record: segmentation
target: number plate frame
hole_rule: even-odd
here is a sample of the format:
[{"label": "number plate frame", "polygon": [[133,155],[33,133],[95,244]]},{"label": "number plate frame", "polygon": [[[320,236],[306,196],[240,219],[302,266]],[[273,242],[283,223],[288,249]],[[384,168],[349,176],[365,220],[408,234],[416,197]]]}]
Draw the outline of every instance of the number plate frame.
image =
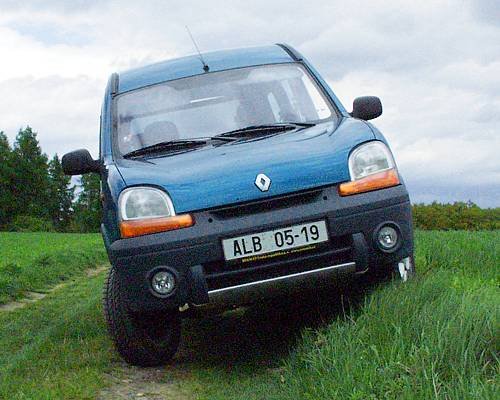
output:
[{"label": "number plate frame", "polygon": [[[323,219],[314,221],[301,223],[268,230],[222,239],[221,242],[224,257],[227,262],[233,262],[240,261],[245,262],[261,260],[282,255],[286,255],[301,248],[312,249],[316,248],[318,244],[325,245],[329,240],[327,220]],[[318,228],[318,238],[315,240],[311,237],[307,242],[304,232],[300,232],[305,226],[311,236],[310,228],[314,225]],[[286,241],[281,247],[276,245],[275,236],[280,231]],[[261,238],[259,240],[255,239],[258,243],[254,246],[253,237]],[[294,237],[290,245],[290,235]],[[288,231],[288,236],[285,238],[285,231]],[[260,243],[261,250],[256,252],[259,248]],[[235,254],[239,250],[240,254]],[[234,244],[236,240],[238,245]]]}]

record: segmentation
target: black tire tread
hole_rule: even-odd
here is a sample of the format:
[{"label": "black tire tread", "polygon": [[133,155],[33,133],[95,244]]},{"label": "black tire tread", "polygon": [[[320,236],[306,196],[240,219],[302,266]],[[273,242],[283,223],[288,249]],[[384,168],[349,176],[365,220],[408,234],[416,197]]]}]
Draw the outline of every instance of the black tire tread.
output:
[{"label": "black tire tread", "polygon": [[138,329],[134,329],[130,311],[128,310],[126,300],[123,295],[121,279],[115,269],[111,267],[108,273],[103,290],[103,305],[105,318],[107,323],[108,331],[113,341],[118,352],[125,361],[133,365],[146,367],[163,365],[173,357],[179,347],[181,326],[180,319],[175,313],[171,321],[172,337],[167,346],[158,347]]},{"label": "black tire tread", "polygon": [[[396,281],[400,281],[401,279],[397,268],[397,263],[393,263],[391,264],[383,265],[378,268],[372,269],[367,272],[366,278],[369,283],[376,284],[385,282]],[[411,255],[413,271],[410,275],[409,279],[415,277],[416,271],[413,254]]]}]

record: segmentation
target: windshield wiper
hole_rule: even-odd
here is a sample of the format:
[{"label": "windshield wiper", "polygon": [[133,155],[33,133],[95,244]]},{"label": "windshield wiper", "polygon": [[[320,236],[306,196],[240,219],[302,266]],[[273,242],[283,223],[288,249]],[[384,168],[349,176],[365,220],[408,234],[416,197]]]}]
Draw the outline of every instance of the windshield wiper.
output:
[{"label": "windshield wiper", "polygon": [[208,143],[208,139],[181,139],[175,140],[161,142],[138,149],[127,153],[123,155],[124,158],[128,158],[166,151],[171,151],[189,149],[205,145]]},{"label": "windshield wiper", "polygon": [[194,148],[206,145],[211,141],[216,140],[225,141],[233,141],[240,138],[255,137],[304,128],[315,126],[315,123],[291,122],[282,123],[255,125],[223,133],[210,137],[204,137],[188,139],[182,139],[159,142],[127,153],[122,156],[128,158],[167,151],[174,151]]},{"label": "windshield wiper", "polygon": [[301,127],[305,128],[312,127],[316,125],[316,123],[308,122],[284,122],[281,124],[289,125],[293,125],[297,127]]},{"label": "windshield wiper", "polygon": [[282,123],[268,124],[258,125],[254,125],[243,128],[222,133],[214,136],[213,138],[226,138],[231,137],[235,138],[242,137],[254,137],[263,135],[274,134],[278,132],[283,132],[299,128],[305,128],[315,126],[315,123],[291,122],[286,122]]}]

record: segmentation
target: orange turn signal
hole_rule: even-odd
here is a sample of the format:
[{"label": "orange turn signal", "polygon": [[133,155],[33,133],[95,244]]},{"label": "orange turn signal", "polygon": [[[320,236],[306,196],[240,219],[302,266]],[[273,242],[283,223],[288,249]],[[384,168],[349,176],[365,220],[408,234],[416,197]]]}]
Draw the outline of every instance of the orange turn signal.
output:
[{"label": "orange turn signal", "polygon": [[346,196],[394,186],[400,184],[399,176],[395,169],[391,169],[370,175],[355,181],[346,182],[339,185],[339,194],[342,196]]},{"label": "orange turn signal", "polygon": [[178,229],[189,227],[194,225],[194,218],[189,214],[183,214],[174,216],[166,217],[135,220],[127,220],[121,221],[120,226],[121,235],[123,238],[127,238],[144,235]]}]

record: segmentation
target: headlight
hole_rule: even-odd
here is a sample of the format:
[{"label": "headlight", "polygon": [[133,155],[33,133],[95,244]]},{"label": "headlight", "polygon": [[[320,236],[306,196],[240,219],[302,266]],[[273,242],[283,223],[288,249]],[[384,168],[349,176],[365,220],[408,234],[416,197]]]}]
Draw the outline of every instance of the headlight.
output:
[{"label": "headlight", "polygon": [[120,229],[122,237],[126,238],[188,227],[194,225],[194,220],[190,214],[176,215],[174,209],[171,199],[166,193],[158,189],[150,187],[133,187],[123,191],[119,197]]},{"label": "headlight", "polygon": [[125,190],[121,193],[119,201],[120,207],[120,215],[122,220],[134,220],[146,218],[166,217],[175,215],[172,202],[166,193],[158,189],[150,187],[139,187],[135,188],[130,188]]},{"label": "headlight", "polygon": [[352,182],[353,181],[360,179],[372,174],[384,171],[394,167],[394,161],[390,152],[386,145],[380,141],[375,141],[360,146],[352,152],[349,158],[349,170]]},{"label": "headlight", "polygon": [[339,187],[339,192],[341,196],[345,196],[394,186],[400,183],[394,160],[391,153],[385,144],[379,141],[373,141],[358,147],[350,154],[348,162],[351,182],[342,183]]}]

